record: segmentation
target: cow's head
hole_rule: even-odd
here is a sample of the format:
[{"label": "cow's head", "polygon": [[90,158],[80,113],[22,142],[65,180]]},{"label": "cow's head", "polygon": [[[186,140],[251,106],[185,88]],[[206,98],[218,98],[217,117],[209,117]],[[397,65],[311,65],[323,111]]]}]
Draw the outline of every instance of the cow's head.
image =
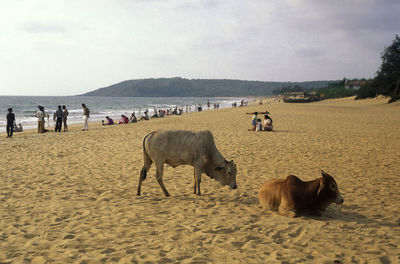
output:
[{"label": "cow's head", "polygon": [[321,171],[322,175],[320,187],[319,187],[317,195],[322,204],[322,209],[323,209],[327,208],[333,201],[337,204],[342,204],[344,200],[343,199],[340,193],[336,182],[332,176],[326,173],[322,170]]},{"label": "cow's head", "polygon": [[236,169],[236,165],[233,161],[233,160],[229,161],[229,162],[225,160],[224,163],[219,166],[216,167],[210,171],[210,177],[218,181],[223,185],[228,185],[232,189],[237,189],[236,178],[236,174],[237,170]]}]

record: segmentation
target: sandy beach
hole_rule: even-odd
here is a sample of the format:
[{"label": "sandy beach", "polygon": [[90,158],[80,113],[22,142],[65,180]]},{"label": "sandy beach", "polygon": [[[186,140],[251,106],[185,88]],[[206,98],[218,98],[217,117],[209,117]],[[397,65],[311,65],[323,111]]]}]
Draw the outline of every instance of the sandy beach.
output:
[{"label": "sandy beach", "polygon": [[[90,123],[88,132],[81,132],[82,125],[71,126],[70,132],[38,134],[33,130],[15,134],[11,140],[3,132],[0,141],[0,263],[400,263],[400,103],[387,105],[385,98],[356,101],[350,98],[306,104],[288,104],[265,100],[263,105],[214,110],[140,122],[135,124],[108,127]],[[193,195],[193,166],[183,166],[174,168],[165,165],[164,182],[172,197],[165,198],[154,176],[155,171],[153,166],[142,186],[142,197],[135,196],[142,162],[142,139],[147,133],[158,129],[210,130],[221,153],[229,160],[233,159],[238,169],[237,178],[238,190],[232,190],[203,175],[202,182],[202,197]],[[309,180],[319,177],[321,168],[334,176],[344,199],[343,205],[332,205],[319,217],[286,218],[273,212],[263,212],[259,207],[257,196],[261,183],[270,178],[284,178],[290,174]],[[274,132],[248,132],[251,116],[244,113],[269,110],[274,121]]]}]

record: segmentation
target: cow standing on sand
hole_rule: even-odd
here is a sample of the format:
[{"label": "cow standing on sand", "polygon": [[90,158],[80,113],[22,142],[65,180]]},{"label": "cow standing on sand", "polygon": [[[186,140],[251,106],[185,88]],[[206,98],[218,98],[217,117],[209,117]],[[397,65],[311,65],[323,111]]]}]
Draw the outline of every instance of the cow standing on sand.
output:
[{"label": "cow standing on sand", "polygon": [[156,178],[165,196],[170,196],[163,183],[164,162],[175,168],[181,165],[192,165],[194,168],[194,194],[201,195],[200,187],[201,179],[201,174],[204,173],[211,178],[217,180],[223,185],[228,185],[232,189],[236,189],[236,166],[232,160],[228,162],[217,149],[212,135],[210,131],[204,131],[196,132],[180,130],[158,130],[150,133],[143,138],[143,149],[144,165],[140,173],[137,195],[141,196],[141,188],[142,182],[146,179],[147,173],[153,161],[156,167]]},{"label": "cow standing on sand", "polygon": [[291,217],[296,217],[300,214],[307,213],[320,216],[322,211],[324,211],[331,203],[342,204],[343,200],[338,189],[336,182],[333,177],[321,170],[323,177],[310,181],[304,182],[292,174],[285,179],[272,179],[265,182],[262,186],[259,192],[259,201],[263,209],[277,210],[280,215]]}]

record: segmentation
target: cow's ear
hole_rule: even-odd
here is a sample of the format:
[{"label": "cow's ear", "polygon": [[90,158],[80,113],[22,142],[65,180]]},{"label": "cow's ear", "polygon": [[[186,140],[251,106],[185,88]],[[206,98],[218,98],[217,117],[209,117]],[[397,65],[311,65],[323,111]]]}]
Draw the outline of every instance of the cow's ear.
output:
[{"label": "cow's ear", "polygon": [[330,175],[328,174],[321,169],[321,173],[323,177],[326,177]]},{"label": "cow's ear", "polygon": [[225,163],[230,163],[226,160],[225,158]]}]

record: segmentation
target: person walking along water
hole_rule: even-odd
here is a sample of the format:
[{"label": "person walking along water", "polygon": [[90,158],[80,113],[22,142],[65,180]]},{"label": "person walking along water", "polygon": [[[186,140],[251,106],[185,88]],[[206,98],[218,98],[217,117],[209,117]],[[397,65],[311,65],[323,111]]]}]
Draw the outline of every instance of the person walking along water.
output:
[{"label": "person walking along water", "polygon": [[15,116],[13,112],[12,114],[12,108],[8,108],[8,113],[6,117],[7,121],[6,132],[7,130],[7,138],[11,138],[13,134],[13,129],[15,121]]},{"label": "person walking along water", "polygon": [[82,104],[83,109],[83,113],[84,125],[83,131],[88,131],[88,121],[90,112],[88,108],[87,108],[85,104]]},{"label": "person walking along water", "polygon": [[63,112],[63,118],[62,118],[64,126],[64,132],[68,131],[67,120],[67,116],[68,118],[69,113],[65,105],[62,106]]},{"label": "person walking along water", "polygon": [[61,132],[62,122],[63,116],[63,112],[61,108],[61,105],[59,105],[57,110],[56,111],[54,115],[54,118],[56,122],[55,128],[55,132]]}]

